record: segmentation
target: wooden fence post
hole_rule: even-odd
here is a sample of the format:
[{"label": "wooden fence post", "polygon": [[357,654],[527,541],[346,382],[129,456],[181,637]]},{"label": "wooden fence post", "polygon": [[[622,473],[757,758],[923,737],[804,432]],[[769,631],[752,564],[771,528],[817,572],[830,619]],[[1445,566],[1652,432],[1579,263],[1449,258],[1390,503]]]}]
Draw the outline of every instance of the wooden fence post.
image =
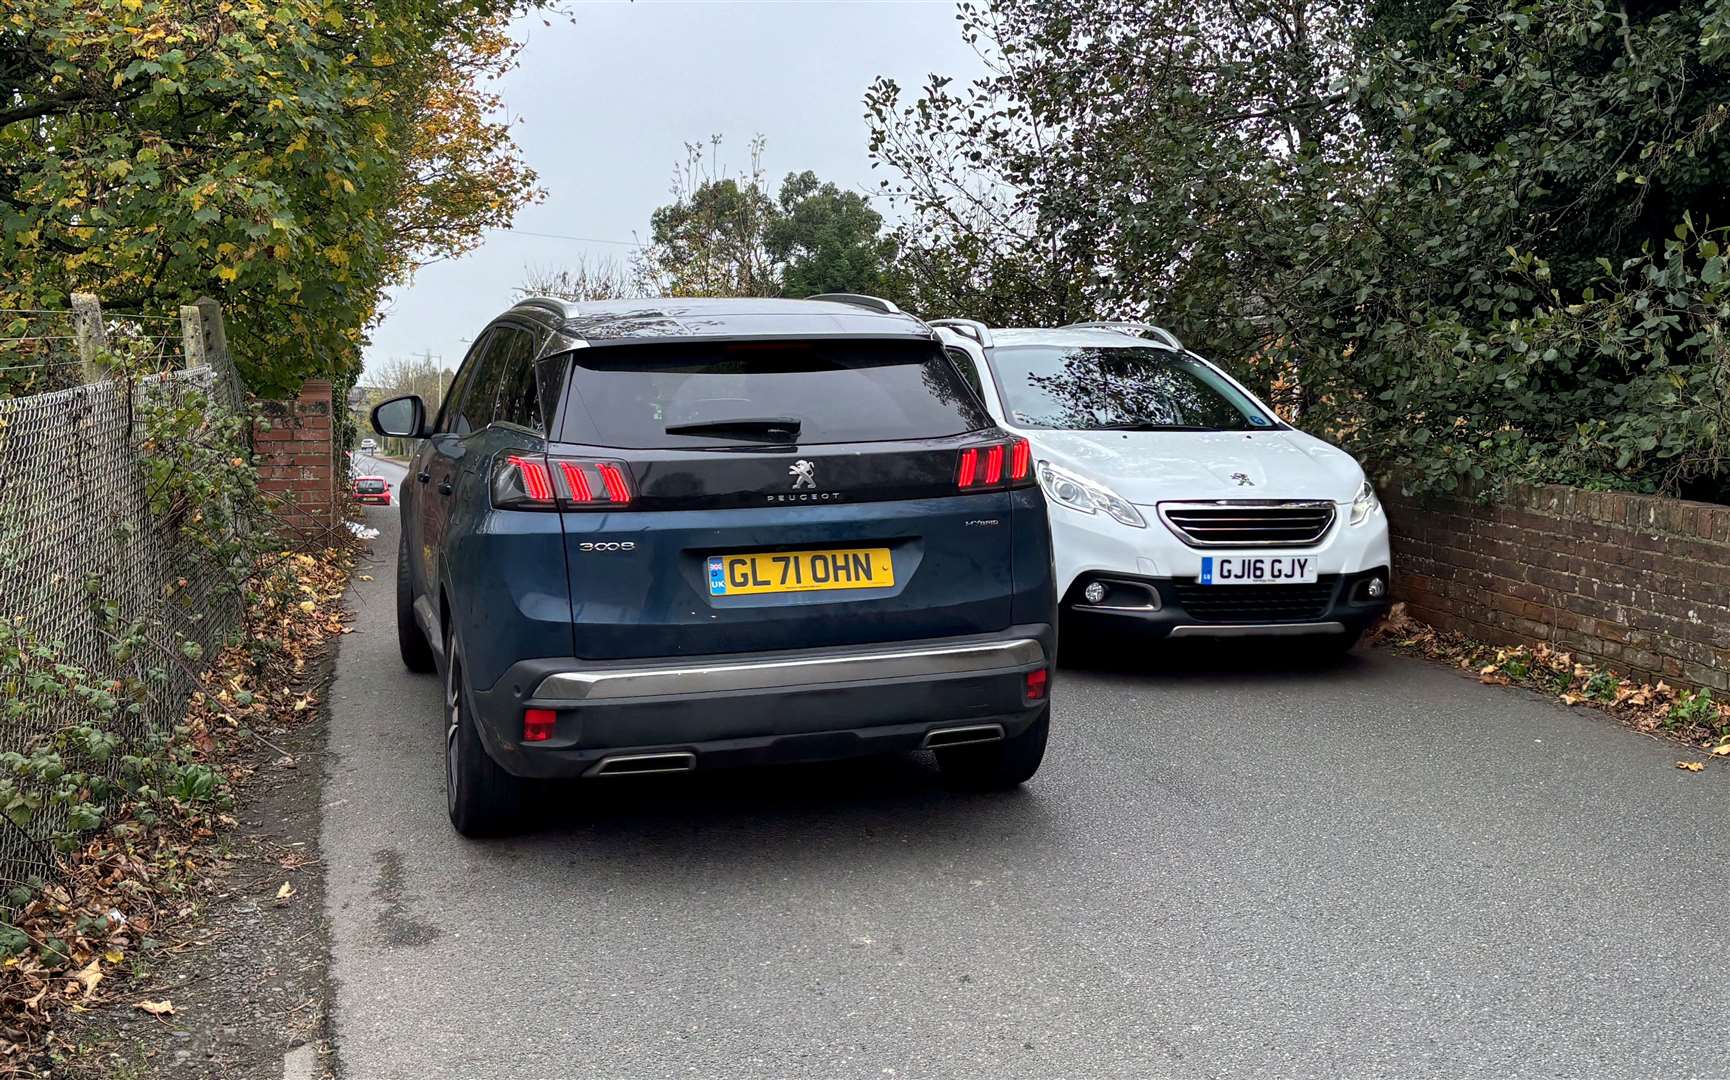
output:
[{"label": "wooden fence post", "polygon": [[73,316],[74,333],[83,370],[84,382],[91,383],[101,381],[106,375],[102,358],[108,343],[100,302],[94,294],[75,292],[70,297]]}]

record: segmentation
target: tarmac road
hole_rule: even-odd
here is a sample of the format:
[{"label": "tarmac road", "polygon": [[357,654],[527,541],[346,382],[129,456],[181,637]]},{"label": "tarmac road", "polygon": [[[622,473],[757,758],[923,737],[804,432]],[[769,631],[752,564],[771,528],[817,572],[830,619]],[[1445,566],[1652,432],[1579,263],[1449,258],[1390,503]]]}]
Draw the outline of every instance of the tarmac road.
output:
[{"label": "tarmac road", "polygon": [[333,951],[335,1045],[347,1080],[587,1077],[1283,1077],[1288,1076],[1665,1077],[1730,1075],[1730,955],[1721,941],[1730,889],[1730,773],[1676,771],[1677,749],[1526,693],[1485,686],[1450,670],[1371,649],[1326,672],[1279,664],[1280,645],[1225,647],[1058,675],[1052,741],[1043,772],[1016,794],[959,797],[942,789],[930,764],[912,757],[805,769],[602,782],[557,790],[534,833],[506,841],[465,842],[445,822],[437,680],[405,673],[397,657],[392,610],[397,508],[367,510],[382,533],[354,588],[357,630],[343,639],[333,698],[323,840]]}]

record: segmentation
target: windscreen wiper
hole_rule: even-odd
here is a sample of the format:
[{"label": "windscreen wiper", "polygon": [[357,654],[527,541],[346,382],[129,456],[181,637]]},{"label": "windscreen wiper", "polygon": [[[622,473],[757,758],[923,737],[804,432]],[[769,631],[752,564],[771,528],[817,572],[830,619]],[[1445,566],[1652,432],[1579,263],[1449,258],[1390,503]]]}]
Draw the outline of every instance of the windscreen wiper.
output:
[{"label": "windscreen wiper", "polygon": [[667,425],[664,430],[671,435],[757,436],[772,439],[795,439],[801,430],[801,420],[789,417],[745,417],[674,424]]}]

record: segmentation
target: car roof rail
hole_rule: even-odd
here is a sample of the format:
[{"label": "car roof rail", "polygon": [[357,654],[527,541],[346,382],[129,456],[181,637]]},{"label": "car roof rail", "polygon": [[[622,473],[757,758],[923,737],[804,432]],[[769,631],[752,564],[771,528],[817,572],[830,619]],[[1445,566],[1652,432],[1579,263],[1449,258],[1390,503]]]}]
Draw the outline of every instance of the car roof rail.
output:
[{"label": "car roof rail", "polygon": [[884,314],[903,314],[902,310],[889,300],[862,294],[842,292],[813,294],[803,299],[848,304]]},{"label": "car roof rail", "polygon": [[926,319],[927,326],[947,328],[972,339],[983,348],[993,347],[994,342],[989,328],[982,322],[976,320],[961,318]]},{"label": "car roof rail", "polygon": [[1130,321],[1096,321],[1067,324],[1061,329],[1100,329],[1139,337],[1150,335],[1173,350],[1180,352],[1186,351],[1183,343],[1170,331],[1153,324]]}]

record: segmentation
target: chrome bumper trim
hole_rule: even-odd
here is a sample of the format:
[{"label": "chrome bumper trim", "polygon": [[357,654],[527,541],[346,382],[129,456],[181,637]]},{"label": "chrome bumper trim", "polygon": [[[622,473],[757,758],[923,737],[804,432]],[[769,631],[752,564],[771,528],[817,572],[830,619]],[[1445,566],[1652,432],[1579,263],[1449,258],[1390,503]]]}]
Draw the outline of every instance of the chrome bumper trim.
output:
[{"label": "chrome bumper trim", "polygon": [[1003,641],[792,659],[709,664],[698,666],[560,672],[545,677],[533,693],[534,699],[584,701],[612,700],[749,690],[768,690],[856,681],[890,680],[1008,670],[1044,663],[1043,647],[1034,638]]},{"label": "chrome bumper trim", "polygon": [[1327,622],[1288,624],[1226,624],[1182,625],[1174,627],[1170,632],[1170,637],[1231,637],[1254,636],[1300,636],[1340,634],[1346,632],[1343,623]]}]

